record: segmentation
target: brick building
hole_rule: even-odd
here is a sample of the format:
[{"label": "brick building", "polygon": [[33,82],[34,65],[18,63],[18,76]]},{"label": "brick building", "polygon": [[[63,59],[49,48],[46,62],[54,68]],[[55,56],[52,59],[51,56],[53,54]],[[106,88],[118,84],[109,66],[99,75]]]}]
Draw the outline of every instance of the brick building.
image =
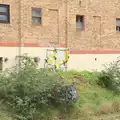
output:
[{"label": "brick building", "polygon": [[[105,62],[115,58],[119,56],[120,52],[120,15],[119,13],[120,9],[120,5],[119,0],[0,0],[0,52],[1,60],[8,56],[10,62],[4,64],[4,68],[12,66],[13,62],[13,57],[20,54],[24,53],[28,53],[33,56],[33,55],[45,57],[44,50],[49,47],[47,43],[54,43],[58,47],[69,47],[71,50],[71,58],[69,63],[70,69],[75,67],[71,64],[76,60],[76,68],[80,68],[81,65],[78,67],[79,61],[83,66],[83,62],[87,62],[89,56],[89,63],[93,62],[96,67],[94,68],[100,68],[101,64]],[[90,68],[92,67],[88,64],[89,67],[82,68],[84,69]],[[97,59],[99,61],[95,63]],[[88,55],[86,58],[86,53]],[[43,59],[42,63],[45,61]]]},{"label": "brick building", "polygon": [[[37,43],[46,42],[63,43],[64,45],[65,41],[65,8],[64,3],[66,3],[61,1],[63,0],[8,0],[1,0],[0,2],[1,6],[3,10],[7,7],[10,10],[6,11],[10,13],[9,15],[8,22],[3,24],[3,21],[0,25],[1,32],[0,37],[0,41],[3,42],[19,42],[21,41],[23,43]],[[6,19],[4,17],[0,19]],[[4,6],[4,5],[8,5],[9,6]],[[2,5],[3,3],[3,7]]]}]

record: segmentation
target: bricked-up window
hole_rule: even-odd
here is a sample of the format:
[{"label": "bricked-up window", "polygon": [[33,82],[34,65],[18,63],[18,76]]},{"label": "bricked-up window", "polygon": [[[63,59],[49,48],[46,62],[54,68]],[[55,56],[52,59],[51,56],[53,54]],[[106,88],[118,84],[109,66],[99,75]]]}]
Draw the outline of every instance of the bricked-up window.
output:
[{"label": "bricked-up window", "polygon": [[32,23],[36,23],[41,24],[41,9],[37,8],[32,8]]},{"label": "bricked-up window", "polygon": [[9,5],[0,4],[0,23],[9,23],[10,21],[9,7]]},{"label": "bricked-up window", "polygon": [[84,16],[78,15],[76,17],[76,29],[78,29],[82,31],[83,29],[84,31]]},{"label": "bricked-up window", "polygon": [[120,32],[120,19],[116,19],[116,31],[119,32]]}]

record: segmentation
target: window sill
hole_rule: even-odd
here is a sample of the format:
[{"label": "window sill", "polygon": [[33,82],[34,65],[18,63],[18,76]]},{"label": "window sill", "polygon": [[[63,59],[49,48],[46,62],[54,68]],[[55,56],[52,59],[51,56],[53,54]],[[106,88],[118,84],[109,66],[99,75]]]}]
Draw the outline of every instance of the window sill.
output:
[{"label": "window sill", "polygon": [[10,24],[10,22],[6,22],[0,21],[0,24]]},{"label": "window sill", "polygon": [[42,27],[42,24],[38,23],[32,23],[32,26],[37,26]]},{"label": "window sill", "polygon": [[85,30],[84,29],[82,30],[76,28],[76,32],[84,32]]},{"label": "window sill", "polygon": [[1,22],[0,21],[0,26],[1,26],[5,27],[3,26],[11,27],[12,26],[11,23],[7,23],[3,22],[5,23]]},{"label": "window sill", "polygon": [[116,35],[120,35],[120,31],[116,31]]}]

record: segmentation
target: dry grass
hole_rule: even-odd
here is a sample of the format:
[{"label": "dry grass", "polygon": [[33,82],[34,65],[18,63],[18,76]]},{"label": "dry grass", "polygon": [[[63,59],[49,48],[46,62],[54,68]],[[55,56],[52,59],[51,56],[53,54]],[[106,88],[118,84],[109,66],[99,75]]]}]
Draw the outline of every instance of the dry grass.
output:
[{"label": "dry grass", "polygon": [[120,112],[120,101],[116,101],[114,102],[113,102],[112,106],[114,110],[114,112]]},{"label": "dry grass", "polygon": [[120,112],[120,102],[118,101],[112,101],[114,102],[109,102],[105,103],[102,105],[101,106],[95,114],[95,115],[99,116],[97,115],[101,116],[100,115],[108,114],[112,114]]},{"label": "dry grass", "polygon": [[1,109],[0,110],[0,120],[13,120],[11,118],[7,112]]},{"label": "dry grass", "polygon": [[110,114],[114,113],[114,111],[113,104],[111,103],[106,103],[102,105],[101,106],[95,114],[100,116],[101,115],[106,114]]}]

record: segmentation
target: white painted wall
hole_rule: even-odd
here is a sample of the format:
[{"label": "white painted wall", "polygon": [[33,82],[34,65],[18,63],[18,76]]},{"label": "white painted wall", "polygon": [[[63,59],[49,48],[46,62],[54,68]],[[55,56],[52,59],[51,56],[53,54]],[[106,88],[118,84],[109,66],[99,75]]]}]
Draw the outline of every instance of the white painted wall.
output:
[{"label": "white painted wall", "polygon": [[[103,64],[104,64],[117,60],[117,59],[120,55],[120,54],[70,54],[70,58],[68,62],[68,70],[76,69],[77,70],[90,70],[88,71],[97,70],[95,69],[99,70],[103,69]],[[19,48],[17,47],[0,47],[0,57],[4,57],[3,58],[7,57],[9,60],[5,63],[4,61],[3,64],[3,70],[7,69],[5,68],[10,68],[16,64],[17,62],[18,61],[14,58],[18,55],[19,55]],[[40,63],[39,65],[42,69],[44,66],[44,61],[46,57],[46,49],[47,49],[49,48],[35,47],[22,47],[21,49],[21,53],[24,54],[24,53],[28,53],[28,56],[35,57],[40,57]],[[97,59],[95,62],[95,58]]]}]

